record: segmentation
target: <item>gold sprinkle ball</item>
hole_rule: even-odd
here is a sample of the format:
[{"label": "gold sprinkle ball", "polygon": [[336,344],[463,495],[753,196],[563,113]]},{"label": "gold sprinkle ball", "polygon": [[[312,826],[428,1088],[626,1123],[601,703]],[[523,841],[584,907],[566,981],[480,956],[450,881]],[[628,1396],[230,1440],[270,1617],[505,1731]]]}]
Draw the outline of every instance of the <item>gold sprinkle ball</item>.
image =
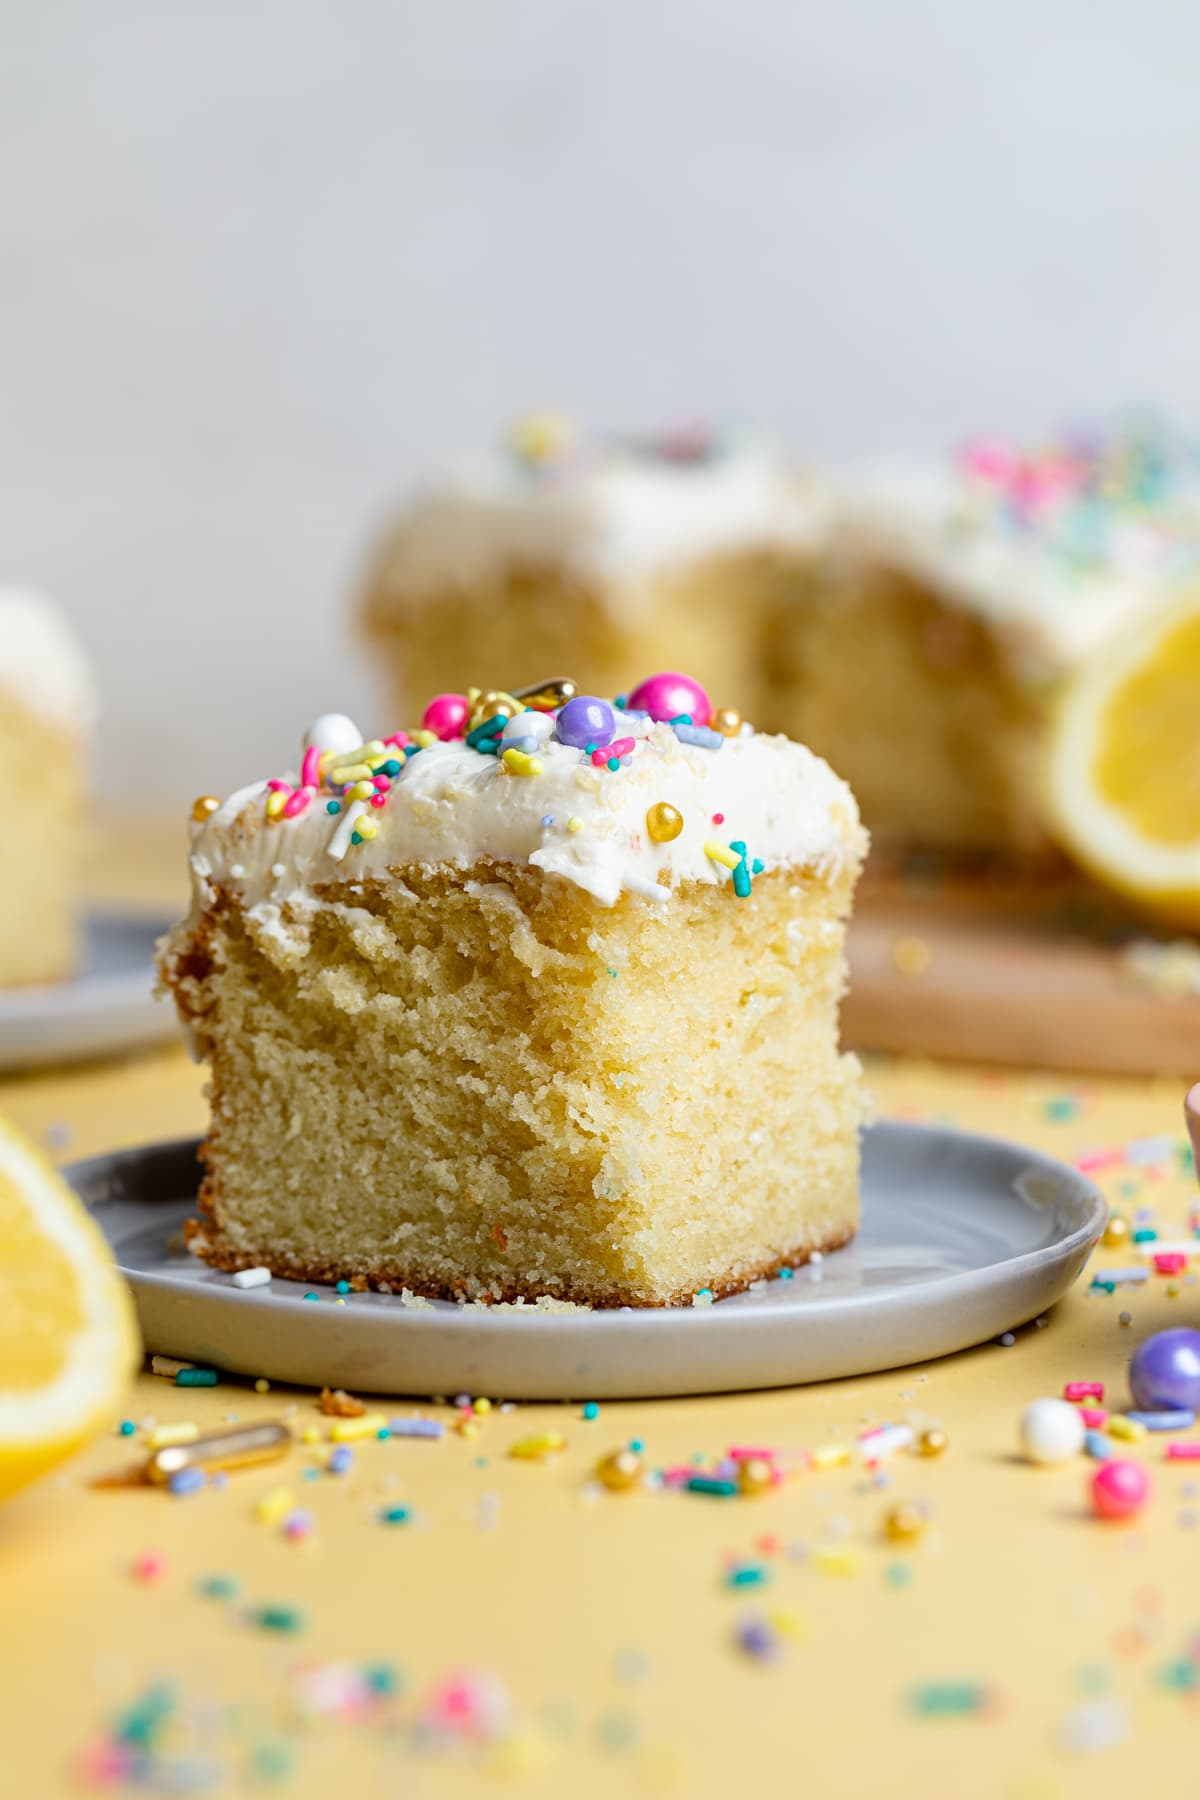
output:
[{"label": "gold sprinkle ball", "polygon": [[903,936],[895,940],[892,949],[892,961],[898,972],[905,975],[914,976],[923,973],[929,966],[932,959],[932,951],[925,939],[915,936]]},{"label": "gold sprinkle ball", "polygon": [[669,842],[678,837],[683,830],[683,818],[678,810],[666,802],[657,802],[649,808],[646,815],[646,825],[648,834],[654,842]]},{"label": "gold sprinkle ball", "polygon": [[628,1491],[640,1482],[643,1465],[641,1456],[626,1447],[606,1454],[598,1461],[595,1471],[596,1477],[605,1488],[615,1492]]},{"label": "gold sprinkle ball", "polygon": [[769,1491],[774,1485],[774,1474],[771,1464],[763,1457],[748,1457],[740,1462],[738,1469],[738,1487],[741,1494],[747,1496],[755,1496]]},{"label": "gold sprinkle ball", "polygon": [[886,1511],[883,1522],[885,1536],[893,1543],[905,1545],[917,1544],[925,1532],[927,1522],[924,1510],[913,1502],[903,1501],[895,1504]]},{"label": "gold sprinkle ball", "polygon": [[1127,1219],[1119,1213],[1114,1213],[1109,1217],[1102,1236],[1103,1247],[1113,1249],[1122,1248],[1127,1242],[1130,1235],[1130,1229]]},{"label": "gold sprinkle ball", "polygon": [[743,718],[735,708],[718,708],[713,710],[709,723],[710,728],[727,737],[736,737],[740,732]]},{"label": "gold sprinkle ball", "polygon": [[502,690],[488,690],[478,694],[472,702],[467,725],[468,731],[474,730],[481,724],[501,713],[510,718],[523,709],[520,703],[512,696]]},{"label": "gold sprinkle ball", "polygon": [[918,1441],[919,1452],[922,1456],[932,1458],[941,1456],[948,1447],[948,1435],[941,1427],[930,1427],[922,1432]]},{"label": "gold sprinkle ball", "polygon": [[220,807],[221,803],[217,797],[210,795],[198,797],[194,802],[191,811],[192,820],[198,824],[202,824]]},{"label": "gold sprinkle ball", "polygon": [[551,463],[564,455],[570,448],[574,435],[571,423],[562,416],[550,413],[534,413],[522,417],[511,427],[510,444],[515,454],[524,460],[536,465]]}]

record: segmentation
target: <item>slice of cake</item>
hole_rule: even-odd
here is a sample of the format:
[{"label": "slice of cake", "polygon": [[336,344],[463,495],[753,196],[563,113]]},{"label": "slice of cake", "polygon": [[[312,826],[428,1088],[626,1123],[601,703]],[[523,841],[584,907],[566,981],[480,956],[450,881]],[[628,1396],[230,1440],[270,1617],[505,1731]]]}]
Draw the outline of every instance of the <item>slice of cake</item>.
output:
[{"label": "slice of cake", "polygon": [[83,653],[61,612],[42,596],[20,589],[0,589],[0,841],[5,847],[0,863],[0,986],[46,983],[70,976],[78,959],[81,857],[95,699],[90,673]]},{"label": "slice of cake", "polygon": [[693,427],[650,439],[584,437],[554,418],[519,424],[505,448],[467,463],[404,508],[380,541],[365,582],[360,614],[373,659],[384,677],[395,716],[414,716],[426,695],[454,687],[467,645],[478,667],[494,670],[501,681],[528,667],[572,670],[586,691],[617,694],[630,669],[661,667],[680,655],[717,697],[735,693],[749,717],[763,718],[765,623],[782,599],[794,597],[823,535],[826,513],[824,485],[799,473],[763,442]]},{"label": "slice of cake", "polygon": [[223,1270],[264,1263],[279,1274],[485,1299],[548,1295],[599,1305],[685,1304],[704,1289],[718,1295],[847,1242],[857,1228],[861,1070],[837,1045],[845,925],[866,842],[850,789],[803,746],[741,727],[724,736],[700,684],[679,675],[644,681],[621,709],[599,698],[553,691],[442,695],[429,711],[437,726],[366,743],[343,717],[323,718],[309,733],[300,771],[199,806],[192,851],[193,911],[163,944],[160,972],[212,1077],[205,1181],[191,1248]]},{"label": "slice of cake", "polygon": [[1159,426],[1143,426],[1076,436],[1034,451],[977,441],[952,462],[907,462],[866,472],[844,482],[821,575],[797,606],[788,595],[772,619],[774,688],[765,713],[829,758],[853,785],[867,825],[877,839],[963,851],[1041,852],[1047,846],[1044,797],[1047,723],[1062,682],[1132,618],[1147,616],[1200,576],[1200,453]]}]

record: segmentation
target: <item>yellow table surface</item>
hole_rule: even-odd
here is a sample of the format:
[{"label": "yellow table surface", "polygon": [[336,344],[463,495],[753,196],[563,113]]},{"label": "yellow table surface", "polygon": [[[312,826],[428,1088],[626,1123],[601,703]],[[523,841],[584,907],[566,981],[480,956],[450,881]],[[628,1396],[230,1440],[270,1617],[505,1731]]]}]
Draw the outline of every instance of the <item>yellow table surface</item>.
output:
[{"label": "yellow table surface", "polygon": [[[1133,1345],[1152,1329],[1197,1321],[1197,1288],[1156,1278],[1145,1288],[1089,1297],[1083,1284],[1039,1327],[928,1366],[808,1388],[699,1400],[605,1404],[591,1423],[578,1405],[493,1410],[473,1437],[362,1443],[347,1477],[323,1472],[324,1448],[297,1447],[282,1466],[231,1476],[224,1490],[178,1500],[148,1489],[94,1490],[88,1479],[129,1462],[129,1445],[112,1434],[0,1513],[0,1795],[20,1800],[93,1792],[393,1796],[491,1793],[503,1786],[551,1795],[784,1793],[1052,1799],[1192,1788],[1200,1710],[1200,1468],[1165,1463],[1161,1439],[1133,1447],[1153,1471],[1154,1498],[1136,1525],[1102,1525],[1084,1504],[1089,1463],[1034,1470],[1014,1455],[1021,1408],[1071,1379],[1102,1380],[1114,1405],[1127,1404],[1125,1370]],[[1185,1230],[1193,1200],[1177,1084],[1026,1075],[893,1062],[869,1068],[879,1112],[1011,1136],[1069,1159],[1099,1148],[1125,1152],[1097,1178],[1123,1213],[1149,1206],[1164,1236]],[[0,1108],[65,1159],[202,1127],[202,1075],[173,1050],[0,1081]],[[766,1498],[727,1500],[664,1492],[596,1495],[588,1477],[602,1452],[640,1437],[650,1467],[717,1457],[735,1443],[812,1449],[888,1419],[943,1425],[950,1447],[938,1461],[901,1454],[874,1477],[858,1466],[801,1474]],[[79,1772],[79,1758],[121,1711],[157,1682],[173,1683],[176,1713],[160,1740],[161,1759],[190,1759],[194,1787],[144,1786]],[[256,1393],[245,1381],[193,1392],[144,1373],[121,1409],[133,1421],[275,1418],[327,1428],[308,1391]],[[413,1725],[431,1688],[463,1668],[504,1684],[513,1722],[492,1744],[438,1749]],[[162,902],[179,894],[174,834],[123,833],[96,890]],[[342,1663],[394,1665],[404,1694],[365,1717],[301,1716],[303,1699],[340,1679],[313,1670]],[[316,1518],[316,1534],[300,1545],[254,1517],[255,1500],[284,1484]],[[988,1703],[963,1717],[925,1717],[913,1709],[913,1690],[928,1682],[977,1685]],[[918,1547],[901,1552],[881,1532],[885,1508],[900,1498],[925,1503],[930,1523]],[[783,1649],[769,1662],[738,1649],[734,1629],[745,1616],[769,1619]],[[268,1601],[303,1609],[306,1629],[282,1636],[247,1623],[247,1608]],[[509,1445],[545,1428],[563,1432],[567,1449],[543,1464],[510,1459]],[[731,1557],[760,1562],[771,1578],[760,1590],[732,1591],[723,1580]],[[235,1576],[237,1601],[200,1597],[197,1577]],[[137,1580],[131,1565],[148,1552],[164,1559],[158,1579]],[[411,1505],[410,1525],[381,1524],[381,1505]],[[1101,1251],[1100,1266],[1135,1259]]]}]

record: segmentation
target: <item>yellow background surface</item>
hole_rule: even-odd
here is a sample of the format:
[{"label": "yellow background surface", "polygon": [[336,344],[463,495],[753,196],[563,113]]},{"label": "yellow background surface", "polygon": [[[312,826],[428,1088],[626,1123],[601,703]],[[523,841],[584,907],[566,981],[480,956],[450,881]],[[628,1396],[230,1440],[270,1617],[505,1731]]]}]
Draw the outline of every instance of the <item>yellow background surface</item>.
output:
[{"label": "yellow background surface", "polygon": [[[358,1444],[350,1475],[325,1473],[326,1447],[298,1445],[282,1465],[231,1476],[224,1490],[178,1500],[148,1489],[93,1489],[89,1480],[138,1456],[115,1432],[0,1513],[0,1794],[20,1800],[93,1792],[161,1792],[78,1772],[90,1745],[154,1682],[173,1684],[175,1710],[161,1759],[206,1764],[205,1794],[476,1795],[511,1789],[551,1795],[789,1793],[1057,1800],[1192,1788],[1200,1713],[1200,1466],[1165,1463],[1160,1439],[1134,1447],[1155,1481],[1151,1503],[1134,1526],[1098,1523],[1086,1506],[1088,1463],[1034,1470],[1014,1454],[1022,1406],[1073,1379],[1102,1380],[1120,1408],[1129,1353],[1151,1329],[1199,1321],[1191,1279],[1091,1297],[1084,1283],[1037,1328],[924,1367],[808,1388],[702,1400],[605,1404],[591,1423],[578,1405],[492,1410],[473,1437]],[[1101,1148],[1119,1153],[1097,1179],[1126,1216],[1147,1206],[1164,1236],[1186,1231],[1193,1200],[1177,1084],[1025,1075],[894,1062],[869,1069],[880,1113],[1009,1135],[1069,1159]],[[202,1128],[202,1077],[177,1050],[0,1081],[0,1108],[63,1160]],[[885,1420],[943,1425],[950,1447],[937,1461],[901,1454],[874,1476],[859,1465],[800,1474],[766,1498],[721,1500],[670,1492],[597,1493],[589,1477],[602,1453],[638,1437],[650,1468],[719,1456],[735,1443],[811,1450]],[[133,1421],[276,1418],[327,1428],[308,1391],[258,1393],[245,1381],[193,1392],[143,1374],[123,1408]],[[512,1724],[492,1745],[435,1748],[413,1726],[431,1685],[462,1668],[497,1678],[508,1692]],[[404,1692],[369,1717],[300,1716],[324,1664],[393,1664]],[[104,888],[162,902],[179,896],[173,861],[137,841],[110,858]],[[315,1534],[299,1545],[254,1517],[255,1500],[283,1485],[316,1517]],[[938,1682],[977,1685],[987,1702],[964,1718],[925,1717],[913,1708],[914,1689]],[[930,1523],[916,1548],[899,1551],[881,1530],[886,1507],[902,1498],[926,1504]],[[774,1661],[749,1657],[734,1640],[744,1616],[771,1620],[783,1647]],[[249,1608],[269,1601],[303,1609],[305,1629],[277,1636],[247,1622]],[[542,1464],[510,1459],[509,1445],[544,1428],[563,1432],[567,1448]],[[769,1584],[738,1593],[724,1579],[731,1558],[761,1562]],[[237,1579],[236,1600],[201,1598],[195,1582],[214,1573]],[[406,1400],[385,1409],[454,1419],[453,1409]],[[164,1559],[158,1579],[138,1581],[132,1564],[148,1552]],[[411,1524],[382,1525],[381,1505],[410,1505]],[[1135,1261],[1130,1253],[1099,1253],[1099,1266]]]}]

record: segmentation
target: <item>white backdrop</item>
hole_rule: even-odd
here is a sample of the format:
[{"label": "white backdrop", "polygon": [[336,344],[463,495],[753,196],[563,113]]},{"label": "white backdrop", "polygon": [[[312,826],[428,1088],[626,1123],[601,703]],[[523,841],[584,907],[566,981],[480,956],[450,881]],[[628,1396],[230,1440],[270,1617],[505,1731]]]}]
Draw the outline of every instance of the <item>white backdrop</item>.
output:
[{"label": "white backdrop", "polygon": [[369,685],[346,631],[344,599],[378,508],[416,476],[529,406],[551,404],[602,424],[644,426],[705,412],[755,417],[802,449],[822,454],[936,445],[974,428],[1029,430],[1097,408],[1155,400],[1200,423],[1199,10],[1192,0],[837,0],[175,0],[0,0],[0,575],[43,583],[67,603],[96,658],[105,694],[102,774],[113,798],[185,799],[284,762],[309,715],[333,707],[370,715]]}]

